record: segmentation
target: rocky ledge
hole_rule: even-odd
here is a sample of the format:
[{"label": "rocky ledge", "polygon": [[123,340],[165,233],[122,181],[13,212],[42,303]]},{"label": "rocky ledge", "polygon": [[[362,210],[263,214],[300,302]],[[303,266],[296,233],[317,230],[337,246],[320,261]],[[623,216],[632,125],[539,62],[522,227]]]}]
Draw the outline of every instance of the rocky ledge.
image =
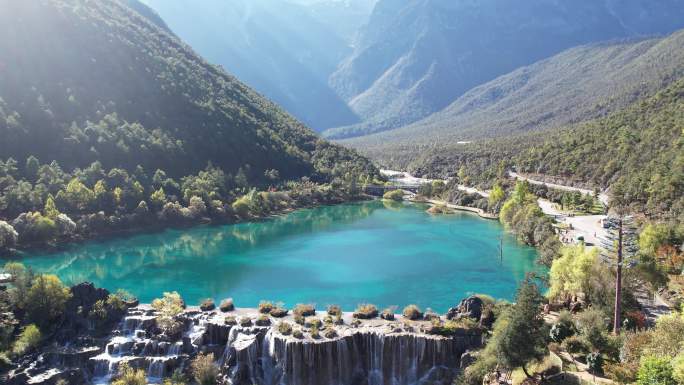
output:
[{"label": "rocky ledge", "polygon": [[[272,385],[280,384],[303,385],[370,385],[451,384],[461,365],[461,357],[466,351],[479,347],[483,341],[481,329],[451,327],[448,333],[443,333],[445,320],[437,316],[427,320],[408,320],[398,316],[393,320],[380,319],[360,320],[345,312],[333,322],[323,314],[302,318],[289,315],[279,318],[261,314],[255,309],[237,309],[226,312],[216,309],[202,311],[198,308],[188,308],[173,318],[173,328],[161,322],[158,314],[150,306],[140,305],[129,309],[117,327],[104,339],[78,338],[63,346],[54,345],[41,351],[9,374],[7,384],[54,384],[62,378],[70,384],[108,383],[122,363],[146,370],[149,382],[156,382],[178,370],[187,370],[192,359],[199,354],[212,354],[220,371],[219,384]],[[474,304],[468,303],[471,311]]]}]

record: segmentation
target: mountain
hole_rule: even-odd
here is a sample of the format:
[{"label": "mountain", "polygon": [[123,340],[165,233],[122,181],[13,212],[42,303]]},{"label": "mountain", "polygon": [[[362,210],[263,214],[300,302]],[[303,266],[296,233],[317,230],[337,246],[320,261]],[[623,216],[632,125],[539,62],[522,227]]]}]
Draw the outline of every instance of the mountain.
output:
[{"label": "mountain", "polygon": [[311,16],[334,31],[340,37],[346,41],[351,45],[353,45],[359,31],[366,23],[376,3],[376,0],[291,0],[297,3],[304,5]]},{"label": "mountain", "polygon": [[[358,118],[328,84],[328,77],[336,68],[338,63],[350,52],[349,41],[339,35],[334,26],[345,28],[348,24],[341,21],[328,24],[335,10],[360,10],[345,3],[328,1],[305,5],[283,0],[205,0],[201,5],[185,0],[146,0],[147,4],[160,14],[174,32],[212,63],[218,64],[256,90],[280,105],[310,127],[319,130],[358,122]],[[358,22],[365,20],[361,14],[341,12],[343,16]]]},{"label": "mountain", "polygon": [[332,85],[364,123],[329,130],[324,134],[333,138],[356,136],[400,127],[414,122],[446,107],[470,89],[516,69],[554,55],[571,47],[605,40],[670,33],[684,26],[684,2],[673,0],[580,0],[571,2],[540,0],[513,2],[505,0],[379,0],[352,53],[329,79]]},{"label": "mountain", "polygon": [[142,15],[129,6],[131,0],[49,0],[19,1],[1,0],[0,5],[0,113],[0,158],[12,157],[22,162],[32,155],[48,162],[54,160],[66,168],[85,167],[98,160],[105,168],[119,167],[132,171],[139,165],[149,173],[161,168],[174,178],[195,173],[210,164],[234,175],[242,171],[251,184],[268,183],[265,172],[275,170],[284,181],[305,176],[320,180],[331,179],[334,167],[373,167],[353,152],[320,140],[313,132],[284,111],[221,69],[206,62],[160,24],[152,12]]},{"label": "mountain", "polygon": [[[482,188],[489,188],[508,168],[515,168],[518,172],[534,174],[540,179],[588,188],[608,189],[614,206],[628,206],[634,211],[664,220],[684,221],[684,76],[660,90],[604,116],[561,127],[497,138],[480,140],[466,144],[427,148],[415,155],[399,156],[391,163],[391,167],[402,167],[418,175],[437,177],[453,176]],[[398,148],[397,154],[405,155],[404,148]]]},{"label": "mountain", "polygon": [[409,148],[428,147],[452,144],[462,141],[471,141],[489,137],[503,136],[560,127],[602,116],[625,107],[634,101],[653,94],[684,75],[684,29],[664,38],[600,43],[573,48],[529,66],[524,67],[470,90],[445,109],[409,126],[373,135],[343,141],[372,155],[385,156],[395,156]]},{"label": "mountain", "polygon": [[579,124],[546,137],[543,144],[531,147],[516,157],[514,161],[519,170],[563,177],[590,182],[597,186],[610,187],[610,193],[616,205],[635,206],[648,213],[677,219],[681,223],[684,219],[684,77],[652,96],[637,102],[622,110],[604,117]]}]

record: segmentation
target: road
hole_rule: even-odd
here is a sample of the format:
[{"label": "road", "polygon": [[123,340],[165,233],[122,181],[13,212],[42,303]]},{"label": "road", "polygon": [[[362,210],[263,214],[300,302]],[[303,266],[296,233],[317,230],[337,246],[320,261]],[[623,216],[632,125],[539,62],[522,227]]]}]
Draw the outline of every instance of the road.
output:
[{"label": "road", "polygon": [[[509,175],[511,178],[523,180],[527,181],[531,184],[540,185],[545,185],[551,188],[567,191],[578,191],[584,195],[589,194],[593,196],[595,192],[590,190],[576,187],[562,185],[550,183],[534,180],[524,176],[512,171],[509,171]],[[601,192],[598,197],[599,201],[607,207],[609,203],[609,196],[606,192]]]},{"label": "road", "polygon": [[[431,179],[416,177],[406,172],[392,170],[382,169],[379,171],[390,180],[398,184],[405,185],[419,186],[425,184],[431,183],[434,181],[441,181],[446,184],[450,181],[449,180],[435,179]],[[477,194],[488,199],[490,193],[470,187],[459,185],[456,187],[461,191],[471,194]]]},{"label": "road", "polygon": [[[601,222],[607,216],[603,215],[568,216],[559,210],[555,204],[547,200],[539,199],[538,202],[543,212],[548,215],[553,216],[559,222],[572,226],[572,229],[564,236],[572,240],[576,240],[578,236],[583,236],[586,243],[600,247],[600,239],[606,239],[608,235],[607,229],[604,229]],[[641,285],[634,294],[645,314],[649,324],[653,324],[659,316],[670,313],[672,309],[657,293],[651,294],[645,285]],[[513,172],[508,173],[513,178],[525,180],[532,184],[545,184],[550,187],[567,191],[578,191],[584,194],[589,193],[593,196],[593,192],[588,190],[574,187],[554,184],[550,184],[530,179]],[[598,195],[600,202],[608,207],[609,197],[605,192]],[[564,239],[563,234],[560,239]]]}]

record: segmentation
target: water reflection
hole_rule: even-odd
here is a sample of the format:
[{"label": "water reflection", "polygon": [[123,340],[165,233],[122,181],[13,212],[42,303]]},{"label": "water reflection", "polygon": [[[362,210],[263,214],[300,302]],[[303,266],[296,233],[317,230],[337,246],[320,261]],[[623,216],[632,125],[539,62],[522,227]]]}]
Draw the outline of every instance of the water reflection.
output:
[{"label": "water reflection", "polygon": [[363,301],[371,301],[383,305],[400,305],[415,302],[441,310],[455,303],[459,297],[469,292],[488,292],[496,297],[512,297],[516,283],[527,271],[537,269],[534,264],[535,251],[517,244],[512,236],[504,236],[504,262],[499,261],[497,248],[502,230],[497,222],[483,220],[468,213],[439,216],[426,215],[422,206],[409,206],[396,202],[375,201],[303,210],[263,221],[223,226],[207,226],[184,230],[173,230],[74,246],[59,253],[27,256],[23,261],[40,271],[54,272],[68,283],[91,281],[108,289],[125,288],[147,302],[164,291],[177,290],[192,304],[205,297],[234,296],[239,306],[255,306],[260,299],[282,300],[291,305],[297,302],[340,303],[348,309]]}]

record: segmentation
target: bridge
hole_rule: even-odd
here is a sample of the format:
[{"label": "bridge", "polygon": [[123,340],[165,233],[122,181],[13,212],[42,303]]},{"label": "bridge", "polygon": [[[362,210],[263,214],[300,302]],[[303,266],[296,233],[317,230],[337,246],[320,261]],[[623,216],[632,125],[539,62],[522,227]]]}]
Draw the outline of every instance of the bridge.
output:
[{"label": "bridge", "polygon": [[379,196],[384,195],[387,191],[402,190],[408,191],[413,193],[417,193],[420,187],[419,185],[397,184],[395,185],[368,185],[364,187],[364,192],[370,195]]}]

